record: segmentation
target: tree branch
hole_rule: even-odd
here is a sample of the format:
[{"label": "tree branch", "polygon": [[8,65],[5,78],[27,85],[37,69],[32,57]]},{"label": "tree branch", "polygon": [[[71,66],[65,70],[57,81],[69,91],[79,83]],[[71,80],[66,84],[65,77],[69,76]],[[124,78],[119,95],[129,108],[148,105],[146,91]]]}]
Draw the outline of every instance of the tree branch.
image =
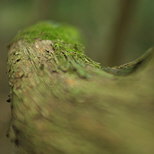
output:
[{"label": "tree branch", "polygon": [[79,42],[79,38],[78,34],[74,28],[68,26],[49,23],[40,23],[29,28],[19,33],[13,41],[9,49],[8,64],[8,70],[12,110],[12,118],[10,130],[8,135],[17,145],[19,154],[59,154],[63,153],[68,154],[102,154],[130,154],[154,152],[153,150],[154,136],[152,135],[153,129],[153,106],[154,92],[153,87],[154,83],[153,79],[154,73],[153,68],[154,60],[152,51],[136,61],[116,68],[101,68],[101,66],[87,57],[83,52],[83,47]]}]

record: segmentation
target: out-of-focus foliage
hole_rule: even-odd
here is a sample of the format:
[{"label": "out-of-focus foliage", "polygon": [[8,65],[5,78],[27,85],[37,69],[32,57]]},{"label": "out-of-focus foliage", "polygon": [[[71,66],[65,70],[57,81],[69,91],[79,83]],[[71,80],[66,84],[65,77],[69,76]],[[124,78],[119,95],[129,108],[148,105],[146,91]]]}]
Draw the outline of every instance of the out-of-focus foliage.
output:
[{"label": "out-of-focus foliage", "polygon": [[[1,0],[0,3],[0,99],[0,109],[5,102],[7,98],[8,88],[7,84],[6,67],[7,49],[6,47],[10,41],[15,35],[17,31],[40,20],[53,20],[57,22],[61,22],[71,24],[79,28],[83,36],[86,46],[86,51],[89,56],[95,60],[100,62],[104,65],[115,65],[127,62],[137,57],[143,53],[149,48],[153,46],[154,42],[154,22],[153,18],[154,12],[154,0],[10,0]],[[1,131],[3,127],[2,127],[2,119],[0,122],[0,143],[1,141],[1,135],[5,131]],[[9,112],[9,108],[5,106],[6,112]],[[0,153],[7,153],[6,151],[1,152],[1,144],[0,146]],[[4,122],[8,118],[3,118],[2,118]],[[131,5],[129,6],[129,2]]]}]

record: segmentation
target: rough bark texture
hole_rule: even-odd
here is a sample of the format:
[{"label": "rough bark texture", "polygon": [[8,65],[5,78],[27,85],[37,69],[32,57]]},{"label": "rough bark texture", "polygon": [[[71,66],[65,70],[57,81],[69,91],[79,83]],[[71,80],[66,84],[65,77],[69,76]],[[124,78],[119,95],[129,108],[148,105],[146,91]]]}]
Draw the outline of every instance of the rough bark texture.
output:
[{"label": "rough bark texture", "polygon": [[10,91],[12,110],[12,118],[10,130],[8,135],[17,145],[19,154],[150,154],[154,153],[154,115],[153,111],[154,107],[154,60],[153,51],[151,50],[142,57],[131,63],[121,66],[113,68],[104,68],[84,55],[82,46],[79,42],[79,37],[77,32],[71,27],[64,25],[59,25],[47,22],[38,24],[27,29],[19,33],[10,46],[8,60],[8,71],[10,87]]}]

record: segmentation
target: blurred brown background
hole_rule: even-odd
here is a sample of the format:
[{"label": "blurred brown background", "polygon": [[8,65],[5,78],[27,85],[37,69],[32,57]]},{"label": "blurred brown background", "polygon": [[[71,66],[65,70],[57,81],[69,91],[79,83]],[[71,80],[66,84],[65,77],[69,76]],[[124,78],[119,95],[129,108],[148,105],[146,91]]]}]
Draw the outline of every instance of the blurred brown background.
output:
[{"label": "blurred brown background", "polygon": [[8,85],[6,71],[7,45],[12,38],[14,37],[18,30],[20,30],[27,26],[35,23],[41,20],[53,20],[57,22],[61,22],[71,24],[79,28],[81,32],[85,42],[86,48],[86,53],[93,59],[105,65],[113,66],[128,62],[134,59],[142,54],[149,48],[153,46],[154,42],[154,22],[153,18],[154,14],[154,0],[0,0],[0,154],[13,154],[13,145],[6,139],[5,135],[8,128],[10,117],[10,107],[8,103],[6,103],[8,92]]}]

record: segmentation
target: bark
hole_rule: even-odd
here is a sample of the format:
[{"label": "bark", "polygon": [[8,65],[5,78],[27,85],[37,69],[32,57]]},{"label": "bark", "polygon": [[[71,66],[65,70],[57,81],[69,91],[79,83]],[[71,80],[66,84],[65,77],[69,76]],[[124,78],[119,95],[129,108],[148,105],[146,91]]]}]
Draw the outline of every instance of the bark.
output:
[{"label": "bark", "polygon": [[40,23],[19,33],[10,45],[8,59],[8,70],[12,111],[12,118],[11,125],[8,136],[17,146],[19,154],[110,154],[150,154],[154,153],[154,136],[153,132],[154,128],[153,112],[154,106],[154,79],[154,58],[152,49],[140,58],[130,63],[118,67],[110,68],[105,68],[90,59],[84,54],[82,45],[80,44],[77,32],[71,27],[58,25],[54,25],[50,23]]}]

